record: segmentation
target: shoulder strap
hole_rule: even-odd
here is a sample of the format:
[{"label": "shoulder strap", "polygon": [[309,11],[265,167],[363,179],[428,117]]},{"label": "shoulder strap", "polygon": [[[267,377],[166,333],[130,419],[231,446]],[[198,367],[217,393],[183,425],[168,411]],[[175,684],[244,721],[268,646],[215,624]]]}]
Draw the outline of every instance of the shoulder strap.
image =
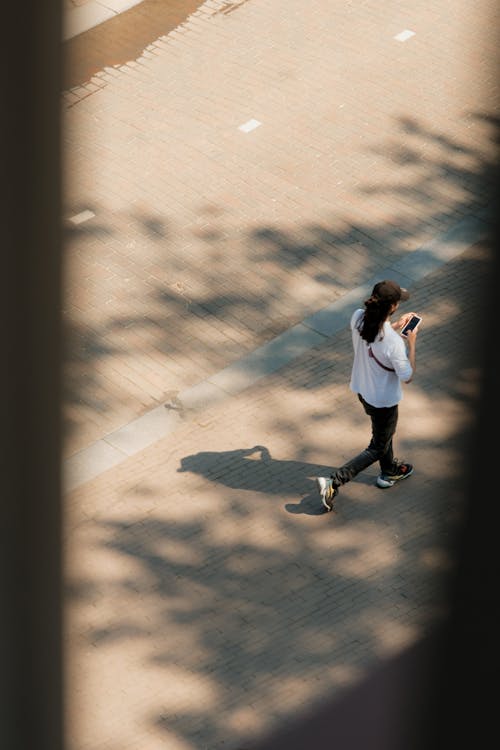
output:
[{"label": "shoulder strap", "polygon": [[380,362],[375,355],[372,350],[371,345],[368,349],[368,351],[369,357],[373,358],[377,363],[379,366],[388,371],[395,372],[394,368],[388,367]]}]

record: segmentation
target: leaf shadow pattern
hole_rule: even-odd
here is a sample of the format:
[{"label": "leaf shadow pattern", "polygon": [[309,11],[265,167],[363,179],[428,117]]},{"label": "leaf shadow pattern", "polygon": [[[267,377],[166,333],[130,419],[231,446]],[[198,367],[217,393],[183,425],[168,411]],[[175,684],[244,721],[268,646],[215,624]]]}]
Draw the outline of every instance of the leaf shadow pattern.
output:
[{"label": "leaf shadow pattern", "polygon": [[[356,660],[353,644],[362,643],[366,652],[375,655],[380,647],[379,627],[408,596],[424,605],[421,614],[413,613],[414,626],[426,627],[426,607],[440,597],[435,582],[428,590],[430,574],[410,533],[425,522],[423,503],[417,503],[406,520],[408,544],[395,543],[388,530],[394,527],[392,504],[378,506],[354,532],[342,534],[342,524],[336,531],[344,541],[319,546],[296,519],[284,513],[275,521],[275,532],[286,536],[287,544],[272,543],[261,536],[258,543],[251,530],[263,522],[262,516],[241,493],[246,481],[232,476],[231,469],[241,472],[241,463],[258,465],[256,470],[247,467],[248,485],[258,494],[267,454],[263,446],[222,454],[220,472],[215,471],[215,458],[202,455],[187,462],[213,481],[218,472],[227,494],[227,512],[217,516],[218,524],[231,517],[225,532],[214,535],[211,525],[186,501],[191,513],[184,513],[175,524],[160,518],[140,517],[135,523],[128,520],[104,519],[95,524],[99,539],[95,551],[118,554],[123,571],[131,561],[136,574],[116,576],[91,593],[93,601],[128,601],[129,605],[102,624],[87,629],[86,638],[96,648],[127,646],[129,663],[136,645],[141,656],[141,669],[165,670],[165,676],[183,674],[182,684],[195,678],[199,685],[209,685],[218,706],[194,699],[181,701],[181,706],[157,703],[157,712],[142,718],[165,736],[180,736],[188,747],[238,748],[237,737],[249,736],[230,721],[243,712],[257,719],[259,710],[279,717],[286,708],[282,700],[307,678],[316,681],[345,670],[355,670]],[[283,461],[283,471],[289,470],[292,489],[305,489],[302,468],[323,470],[322,466]],[[379,552],[386,546],[387,561],[380,556],[375,576],[358,574],[369,562],[374,537],[378,535]],[[263,458],[251,459],[256,450]],[[429,542],[440,534],[437,528]],[[403,570],[406,586],[400,584]],[[266,496],[259,502],[269,505]],[[397,546],[399,560],[393,557]]]},{"label": "leaf shadow pattern", "polygon": [[[243,706],[252,721],[264,707],[277,717],[282,717],[282,692],[301,695],[305,676],[318,680],[328,671],[334,684],[339,667],[356,672],[357,648],[376,662],[393,612],[411,603],[412,626],[426,628],[428,610],[440,602],[439,578],[427,561],[443,543],[442,527],[429,528],[427,515],[434,494],[422,492],[422,497],[395,517],[392,502],[367,511],[362,519],[355,508],[346,512],[362,523],[333,542],[313,519],[315,535],[307,526],[313,515],[314,474],[327,474],[332,467],[299,461],[275,461],[264,445],[225,451],[204,451],[183,457],[179,472],[211,482],[228,509],[211,524],[210,514],[195,514],[189,503],[190,488],[176,498],[163,488],[158,503],[185,502],[185,513],[173,522],[138,511],[137,518],[104,519],[95,523],[99,534],[95,550],[116,553],[121,567],[131,560],[137,573],[109,576],[100,589],[74,584],[84,601],[132,599],[130,611],[114,610],[106,623],[87,628],[86,639],[103,650],[110,644],[140,643],[143,662],[164,671],[166,681],[182,653],[183,681],[194,678],[208,687],[215,700],[200,705],[194,700],[179,707],[159,706],[143,719],[167,737],[173,733],[192,749],[235,747],[227,744],[240,734],[238,707]],[[202,271],[202,288],[192,294],[193,306],[160,283],[154,285],[146,302],[161,303],[152,317],[157,337],[152,348],[160,347],[165,354],[187,344],[196,366],[208,349],[193,353],[189,324],[195,318],[227,323],[244,310],[255,315],[256,329],[266,317],[277,318],[276,301],[281,302],[289,295],[287,269],[317,265],[312,275],[333,286],[353,240],[353,226],[342,232],[311,226],[316,239],[310,246],[294,236],[277,234],[265,227],[249,239],[256,262],[270,264],[282,280],[282,289],[263,285],[257,296],[241,282],[238,294],[223,296],[215,283],[221,268],[209,266]],[[361,224],[355,227],[357,238],[366,237],[362,258],[367,259],[350,278],[360,284],[379,263],[403,257],[396,229]],[[448,395],[462,399],[465,406],[473,405],[475,396],[461,393],[453,376],[455,365],[444,346],[438,357],[429,358],[432,377],[422,379],[428,398],[439,397],[445,386]],[[285,492],[304,496],[298,505],[288,504],[273,528],[286,539],[286,544],[256,543],[249,531],[259,524],[258,510]],[[450,290],[446,298],[452,312],[427,328],[434,335],[442,335],[445,323],[458,312],[470,310],[470,298],[457,296]],[[100,332],[108,336],[127,325],[137,330],[145,324],[140,312],[127,320],[117,317],[107,320]],[[430,478],[434,492],[441,492],[447,534],[456,522],[446,515],[454,497],[449,484]],[[468,211],[466,198],[431,216],[446,225],[455,210]],[[329,352],[322,363],[327,377],[345,383],[345,371],[335,372]],[[306,373],[297,379],[297,390],[319,388],[323,379],[311,380]],[[214,526],[225,521],[244,530],[236,540],[225,527],[215,535]],[[482,261],[458,261],[468,264],[472,289]],[[109,355],[101,343],[88,348],[95,361]],[[478,166],[478,187],[492,165],[484,161]],[[141,495],[152,508],[157,495],[143,486]],[[452,153],[456,146],[436,137],[436,146]],[[420,351],[432,354],[436,349],[431,335]],[[146,628],[140,610],[148,600],[151,604]],[[421,229],[421,220],[405,226],[407,233]],[[370,557],[374,537],[377,541],[377,565]],[[449,171],[447,180],[463,180],[465,175]],[[406,532],[401,540],[394,539],[395,529]],[[456,334],[451,331],[449,346],[456,346]],[[426,536],[417,545],[412,532]],[[229,731],[227,725],[229,714],[236,722]],[[241,494],[254,493],[254,504]],[[297,303],[298,316],[308,306]],[[314,363],[318,371],[323,367],[319,358]],[[440,168],[434,179],[444,179]],[[249,707],[249,693],[254,697],[254,705]],[[376,256],[382,246],[386,254]]]},{"label": "leaf shadow pattern", "polygon": [[[325,303],[330,303],[356,285],[403,258],[417,238],[448,229],[461,218],[488,204],[497,166],[489,144],[498,140],[498,118],[489,112],[468,113],[468,121],[478,123],[490,133],[483,150],[435,132],[416,119],[401,117],[395,122],[399,139],[370,147],[385,159],[402,165],[397,184],[360,184],[357,189],[361,201],[394,200],[394,210],[386,220],[377,222],[368,215],[344,221],[333,203],[331,222],[305,222],[291,230],[268,224],[236,232],[227,226],[224,209],[200,207],[201,235],[197,224],[185,227],[180,249],[175,243],[179,233],[174,217],[135,209],[121,218],[100,216],[99,206],[92,206],[96,219],[70,233],[67,255],[80,254],[111,278],[104,308],[96,301],[100,315],[87,325],[79,315],[66,320],[67,349],[65,385],[67,433],[77,434],[79,428],[104,418],[123,427],[124,413],[136,419],[138,399],[142,410],[162,404],[165,394],[198,383],[298,323]],[[82,295],[86,289],[86,279],[77,278],[73,287]],[[313,293],[297,294],[297,279],[301,279],[306,290],[313,285]],[[154,385],[149,385],[150,368],[155,371]],[[428,247],[429,261],[433,260],[435,251]],[[418,169],[405,173],[404,164]],[[135,286],[130,289],[128,274]],[[411,205],[411,216],[404,212]],[[68,290],[70,305],[73,289]]]}]

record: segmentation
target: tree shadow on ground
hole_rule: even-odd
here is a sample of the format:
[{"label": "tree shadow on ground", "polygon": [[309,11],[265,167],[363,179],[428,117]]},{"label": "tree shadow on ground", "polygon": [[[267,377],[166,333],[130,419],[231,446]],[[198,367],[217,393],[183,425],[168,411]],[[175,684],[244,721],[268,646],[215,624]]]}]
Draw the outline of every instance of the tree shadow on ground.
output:
[{"label": "tree shadow on ground", "polygon": [[[128,606],[100,625],[87,628],[86,639],[95,648],[140,647],[142,668],[164,669],[166,677],[172,673],[189,681],[194,674],[201,685],[210,684],[218,706],[214,712],[211,702],[184,701],[175,709],[167,703],[144,719],[163,734],[182,737],[189,747],[218,747],[244,747],[235,738],[253,735],[232,723],[241,712],[257,719],[259,711],[285,717],[290,708],[283,695],[290,697],[306,677],[333,687],[336,673],[357,674],[356,644],[362,644],[363,652],[377,665],[385,630],[398,611],[413,605],[412,628],[428,628],[428,608],[441,599],[438,580],[447,570],[427,570],[422,553],[426,546],[431,550],[442,532],[435,528],[423,546],[415,542],[415,530],[424,526],[434,495],[406,510],[406,531],[400,523],[396,541],[393,503],[366,510],[362,523],[346,509],[346,520],[350,519],[350,530],[343,524],[337,527],[337,539],[325,544],[325,538],[332,535],[332,528],[309,532],[288,513],[278,515],[270,527],[279,536],[286,535],[287,544],[275,542],[260,533],[257,543],[254,528],[266,523],[251,492],[243,498],[238,486],[246,484],[244,478],[234,484],[229,477],[230,453],[236,454],[235,466],[245,462],[245,472],[255,494],[260,492],[251,463],[249,450],[228,452],[229,464],[222,462],[219,492],[227,498],[227,508],[215,518],[226,526],[226,532],[215,535],[211,525],[188,500],[185,513],[173,524],[160,518],[142,517],[136,522],[104,519],[95,524],[99,539],[94,551],[117,554],[125,569],[131,560],[136,571],[134,576],[124,574],[81,593],[95,601],[128,601]],[[378,539],[377,568],[369,575],[374,539]],[[300,714],[314,696],[303,693],[296,707]],[[291,482],[293,490],[303,487],[299,476]],[[293,469],[293,462],[284,461],[283,470]],[[342,680],[336,691],[343,692]]]},{"label": "tree shadow on ground", "polygon": [[[193,385],[236,361],[326,305],[342,297],[345,292],[405,257],[416,238],[444,231],[488,204],[496,167],[488,146],[482,150],[438,134],[414,119],[400,118],[396,124],[401,137],[377,146],[390,163],[420,167],[417,175],[402,172],[397,184],[358,186],[359,200],[371,202],[389,195],[396,205],[389,221],[377,223],[368,217],[340,224],[333,208],[331,224],[306,223],[289,232],[270,224],[236,233],[226,225],[225,209],[202,210],[202,235],[196,223],[183,229],[181,250],[175,248],[179,231],[172,217],[135,209],[120,219],[94,207],[96,218],[67,230],[67,265],[78,264],[75,254],[94,266],[97,275],[107,274],[111,280],[104,307],[99,296],[94,304],[101,313],[90,322],[82,322],[81,315],[68,315],[65,320],[66,356],[64,386],[67,407],[64,414],[67,435],[106,415],[122,427],[124,413],[135,419],[139,399],[143,412],[163,402],[166,394]],[[88,279],[80,274],[67,290],[67,305],[71,306],[74,294],[93,296],[92,270]],[[472,113],[466,117],[486,128],[493,143],[498,137],[498,118],[489,113]],[[315,286],[315,294],[297,294],[297,278]],[[430,245],[421,252],[433,262],[436,249]],[[426,321],[427,330],[447,323],[444,319],[434,322]],[[457,311],[469,301],[454,299],[453,304]],[[117,373],[114,358],[128,369]],[[148,381],[149,369],[155,370],[154,383]],[[411,216],[404,213],[407,205],[413,206]],[[190,252],[190,243],[195,243],[196,251]]]},{"label": "tree shadow on ground", "polygon": [[[142,488],[150,514],[137,510],[137,518],[111,518],[88,523],[100,533],[94,551],[114,552],[122,563],[133,561],[137,573],[105,577],[95,589],[87,582],[74,582],[73,593],[84,603],[132,601],[129,611],[118,607],[103,623],[87,628],[84,639],[98,648],[117,643],[140,643],[143,663],[174,673],[181,653],[184,680],[194,676],[213,690],[214,702],[207,705],[186,704],[174,709],[158,706],[142,719],[154,728],[180,737],[187,747],[199,749],[201,735],[207,747],[223,747],[242,734],[238,706],[257,722],[259,709],[282,717],[281,688],[301,696],[304,675],[320,681],[329,669],[331,689],[342,690],[342,681],[336,682],[339,665],[351,675],[359,664],[359,652],[376,663],[396,612],[409,615],[400,628],[427,629],[430,615],[442,602],[441,576],[449,574],[444,552],[461,520],[450,513],[459,502],[461,486],[452,482],[457,465],[444,462],[443,477],[423,477],[417,502],[399,505],[396,519],[392,502],[367,509],[362,519],[353,504],[345,513],[352,527],[332,540],[331,530],[306,529],[316,501],[312,475],[328,474],[332,467],[299,460],[274,460],[264,445],[247,448],[199,452],[184,457],[178,471],[210,481],[223,508],[216,521],[234,524],[215,535],[209,511],[199,512],[188,489],[172,496],[167,485],[156,493],[151,487]],[[82,326],[91,365],[109,356],[103,341],[123,330],[139,331],[150,325],[156,332],[149,348],[165,355],[188,347],[195,369],[209,351],[205,341],[198,351],[192,341],[192,320],[229,325],[235,317],[242,330],[246,323],[241,312],[252,313],[256,330],[271,318],[277,333],[290,323],[279,318],[279,304],[294,293],[288,271],[298,267],[333,289],[342,276],[354,239],[365,242],[354,261],[354,283],[363,283],[377,268],[405,256],[400,229],[360,223],[340,231],[313,226],[303,228],[314,238],[310,242],[265,226],[248,235],[245,262],[268,264],[276,273],[256,290],[243,280],[236,288],[231,277],[227,296],[215,291],[222,269],[240,273],[221,257],[212,265],[194,264],[203,284],[197,291],[177,292],[159,282],[152,284],[143,308],[159,303],[145,324],[142,310],[128,317],[110,316],[93,335]],[[427,321],[427,339],[422,335],[421,395],[442,405],[444,397],[457,402],[464,411],[473,410],[477,395],[463,375],[462,366],[476,367],[474,331],[469,327],[467,341],[446,325],[458,314],[469,315],[481,309],[479,281],[490,260],[459,258],[442,271],[442,277],[467,267],[466,283],[456,291],[445,284],[440,317]],[[483,200],[494,164],[476,153],[475,165],[464,172],[454,169],[453,155],[463,153],[462,147],[413,123],[405,122],[407,136],[430,139],[449,158],[436,160],[430,183],[414,185],[427,215],[404,224],[408,237],[430,221],[449,226],[451,220],[471,212],[468,199],[451,200],[444,210],[434,208],[432,181],[461,185],[468,176],[479,199]],[[346,381],[347,351],[316,351],[308,366],[290,381],[298,394]],[[273,531],[286,537],[287,544],[257,543],[250,532],[259,528],[261,505],[268,514],[272,498],[284,493],[306,496],[274,520]],[[186,511],[173,521],[150,516],[156,498],[159,505],[182,504]],[[125,338],[120,345],[134,356],[144,347],[144,339],[133,344]],[[416,159],[415,148],[406,145],[395,157],[404,162]],[[291,427],[283,415],[268,416],[276,431]],[[145,625],[140,611],[146,600],[152,603],[152,616]],[[298,299],[295,313],[300,319],[310,308]],[[287,437],[307,447],[299,429]],[[430,448],[438,444],[439,436],[423,436]],[[166,251],[160,263],[167,272],[171,262]],[[237,345],[234,356],[245,354],[245,343]],[[225,721],[230,713],[235,722],[229,730]],[[255,494],[250,504],[241,489]],[[376,538],[376,565],[370,556]],[[160,236],[158,241],[169,247],[169,238]],[[240,528],[247,536],[231,537]],[[256,705],[248,706],[250,692]],[[70,385],[78,393],[78,380]],[[458,351],[460,362],[450,356]],[[439,493],[439,506],[432,506]]]}]

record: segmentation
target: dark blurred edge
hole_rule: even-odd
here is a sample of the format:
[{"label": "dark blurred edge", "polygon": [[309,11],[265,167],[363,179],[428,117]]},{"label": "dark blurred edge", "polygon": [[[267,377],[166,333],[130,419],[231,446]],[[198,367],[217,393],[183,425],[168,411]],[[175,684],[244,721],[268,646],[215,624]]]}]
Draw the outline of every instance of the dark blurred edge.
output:
[{"label": "dark blurred edge", "polygon": [[19,3],[9,1],[2,6],[2,43],[0,47],[1,110],[0,132],[2,195],[1,206],[2,266],[2,380],[1,512],[0,714],[0,746],[6,750],[58,750],[63,747],[61,629],[61,500],[60,477],[60,307],[61,285],[60,198],[60,53],[62,0],[24,0]]},{"label": "dark blurred edge", "polygon": [[[1,301],[6,344],[2,372],[2,552],[0,746],[9,750],[58,750],[63,747],[64,725],[61,592],[60,383],[61,351],[59,314],[61,295],[60,183],[60,77],[61,6],[58,0],[30,1],[3,9],[4,37],[1,49],[3,93],[1,132],[3,195],[1,204],[4,245]],[[497,618],[499,593],[497,557],[498,535],[495,523],[498,395],[498,348],[495,332],[483,337],[484,383],[472,456],[463,457],[470,468],[467,517],[457,551],[460,566],[451,592],[454,613],[443,629],[382,665],[357,687],[260,743],[255,750],[339,748],[343,750],[429,750],[460,742],[486,747],[496,730],[496,680],[498,672]],[[485,293],[485,319],[497,320],[500,239],[496,217],[499,207],[498,178],[492,213],[492,240],[497,261]]]}]

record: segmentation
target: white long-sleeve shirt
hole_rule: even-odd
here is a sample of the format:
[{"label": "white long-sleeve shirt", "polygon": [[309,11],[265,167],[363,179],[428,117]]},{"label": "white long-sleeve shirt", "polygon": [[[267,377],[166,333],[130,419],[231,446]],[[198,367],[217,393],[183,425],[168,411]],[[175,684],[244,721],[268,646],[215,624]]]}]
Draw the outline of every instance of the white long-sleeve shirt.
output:
[{"label": "white long-sleeve shirt", "polygon": [[[373,343],[369,344],[361,338],[360,334],[356,327],[364,313],[364,309],[356,309],[351,318],[351,327],[354,356],[350,383],[350,387],[352,391],[362,396],[366,402],[375,407],[388,407],[396,405],[401,399],[403,395],[402,383],[410,379],[413,373],[412,367],[408,357],[405,343],[401,336],[392,327],[388,320],[384,323],[380,334]],[[393,368],[394,372],[383,369],[376,359],[389,368]],[[370,357],[369,352],[370,346],[376,358]]]}]

